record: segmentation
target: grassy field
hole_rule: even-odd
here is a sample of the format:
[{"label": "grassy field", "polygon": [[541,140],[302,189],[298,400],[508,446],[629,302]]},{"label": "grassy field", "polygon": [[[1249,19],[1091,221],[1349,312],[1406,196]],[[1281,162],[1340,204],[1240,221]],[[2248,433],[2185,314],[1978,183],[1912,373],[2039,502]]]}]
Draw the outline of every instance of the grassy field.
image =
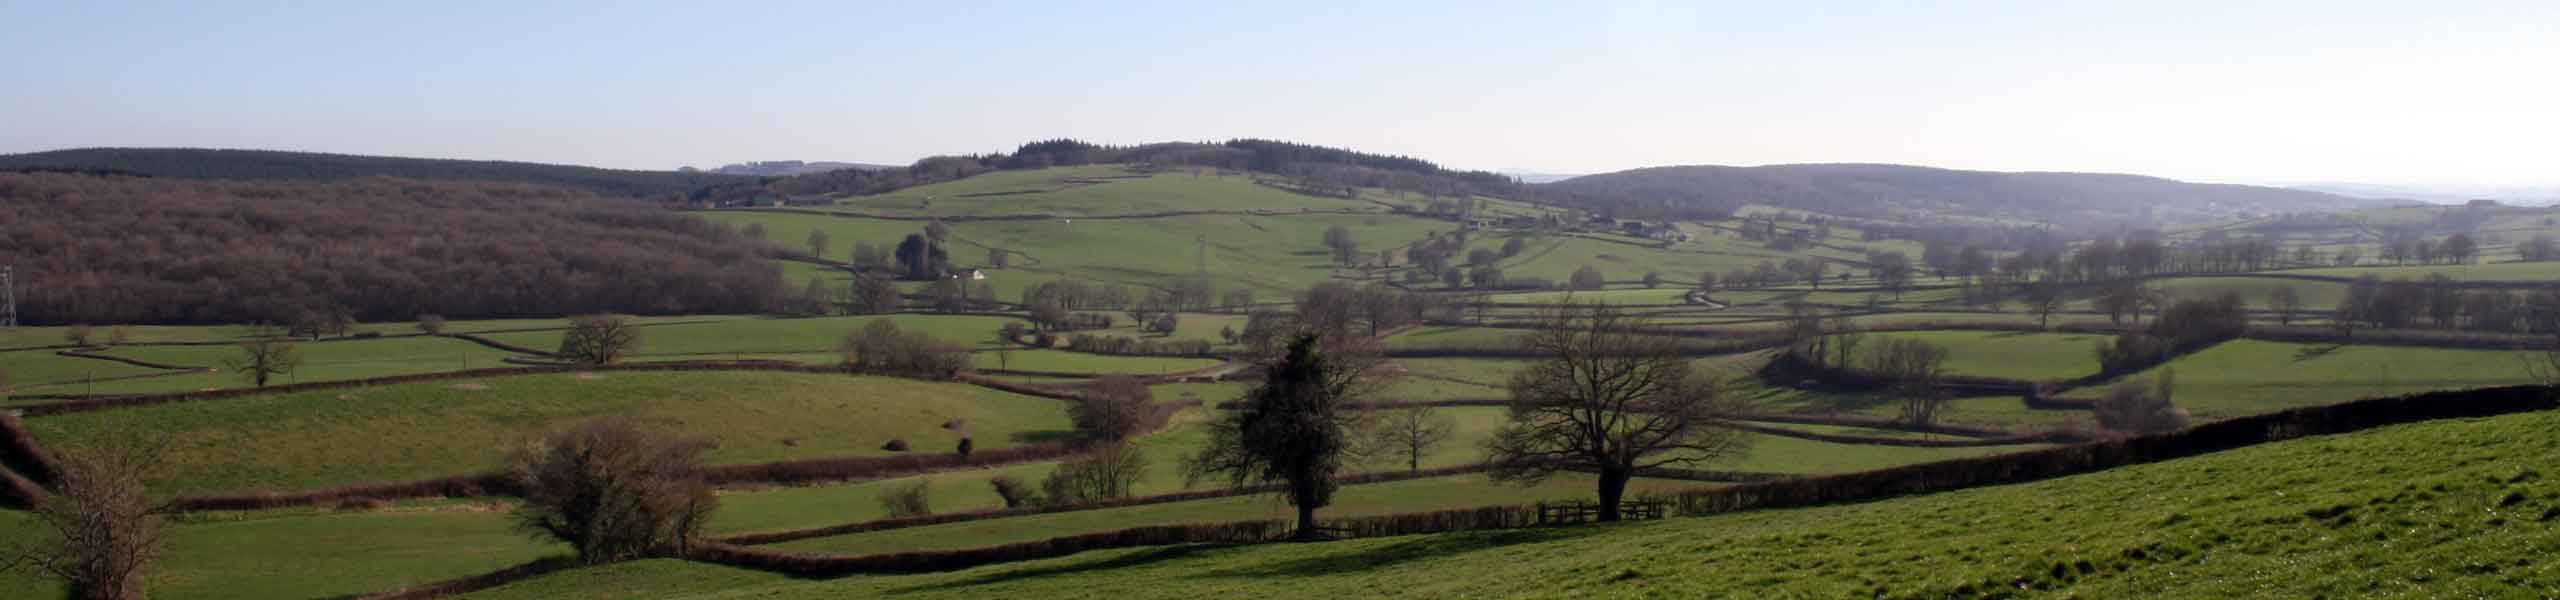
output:
[{"label": "grassy field", "polygon": [[[876,320],[887,319],[896,322],[902,330],[921,331],[948,343],[977,347],[994,347],[995,334],[1005,323],[1019,320],[1005,317],[964,315],[899,314],[805,318],[741,318],[713,322],[654,325],[640,328],[641,341],[633,357],[640,360],[684,357],[729,358],[725,354],[832,353],[847,336]],[[494,334],[486,336],[503,342],[540,350],[557,349],[562,333],[558,331],[527,332]]]},{"label": "grassy field", "polygon": [[2506,351],[2313,344],[2234,340],[2183,357],[2132,377],[2149,378],[2162,369],[2175,370],[2174,402],[2200,418],[2226,418],[2301,406],[2335,403],[2359,398],[2420,391],[2520,384],[2531,380],[2519,353]]},{"label": "grassy field", "polygon": [[1381,341],[1389,350],[1420,347],[1467,346],[1510,343],[1529,331],[1520,329],[1487,328],[1448,326],[1420,326],[1385,338]]},{"label": "grassy field", "polygon": [[[110,361],[59,356],[53,350],[26,350],[11,352],[0,352],[0,376],[5,376],[5,381],[0,381],[0,389],[29,389],[57,383],[88,380],[94,378],[105,378],[164,373],[168,371]],[[63,390],[43,390],[51,393]]]},{"label": "grassy field", "polygon": [[1153,375],[1180,373],[1220,365],[1217,359],[1199,358],[1101,355],[1051,349],[1038,350],[1013,350],[1008,358],[993,351],[979,351],[972,356],[972,365],[979,370],[1005,367],[1014,370],[1066,373]]},{"label": "grassy field", "polygon": [[1948,374],[2028,380],[2068,379],[2096,374],[2100,370],[2093,350],[2096,344],[2110,338],[2101,335],[2080,334],[1971,331],[1921,331],[1865,334],[1866,339],[1859,347],[1853,362],[1858,365],[1886,339],[1916,339],[1939,345],[1949,350],[1944,369]]},{"label": "grassy field", "polygon": [[67,448],[118,432],[140,432],[172,441],[171,471],[156,487],[173,492],[202,492],[259,488],[297,489],[360,482],[402,480],[489,470],[501,466],[506,451],[531,432],[592,416],[623,413],[716,442],[713,463],[737,463],[852,455],[880,455],[887,439],[907,439],[918,452],[947,452],[961,436],[941,425],[962,419],[978,447],[992,448],[1066,434],[1063,403],[966,385],[885,378],[742,372],[687,372],[536,375],[217,400],[35,418],[27,422],[46,445]]},{"label": "grassy field", "polygon": [[[1001,299],[1016,300],[1024,288],[1060,277],[1159,286],[1197,275],[1203,265],[1202,242],[1206,242],[1205,267],[1218,289],[1248,288],[1272,302],[1337,274],[1322,243],[1325,229],[1339,225],[1351,234],[1372,262],[1377,252],[1424,239],[1429,232],[1454,230],[1457,226],[1449,222],[1386,214],[1322,214],[1259,216],[1220,214],[1126,220],[1062,220],[952,222],[952,264],[963,267],[988,267],[988,247],[1014,251],[1007,268],[990,271],[987,279]],[[725,211],[702,214],[705,218],[735,224],[762,223],[771,239],[786,247],[799,248],[811,230],[825,230],[833,241],[830,256],[843,260],[857,241],[889,246],[924,227],[922,223],[781,213]],[[794,290],[806,280],[794,280]]]},{"label": "grassy field", "polygon": [[[2277,443],[2188,459],[2044,481],[1874,502],[1593,527],[1398,537],[1318,544],[1130,549],[929,575],[805,581],[711,566],[652,561],[550,576],[473,596],[480,598],[604,598],[640,594],[680,598],[743,595],[765,598],[972,598],[1072,594],[1098,598],[1591,597],[2106,597],[2538,597],[2560,588],[2560,565],[2544,559],[2560,538],[2549,522],[2560,510],[2560,490],[2538,466],[2560,461],[2560,440],[2541,434],[2560,426],[2560,414],[2536,413],[2487,419],[2447,421]],[[2359,457],[2355,468],[2336,468],[2341,456]]]},{"label": "grassy field", "polygon": [[[345,380],[507,366],[499,361],[513,354],[464,340],[439,337],[401,337],[397,338],[332,340],[295,344],[295,351],[303,360],[298,368],[275,379],[272,384]],[[107,350],[105,354],[174,365],[215,368],[214,372],[101,383],[91,387],[95,393],[147,393],[251,387],[252,383],[224,366],[243,351],[229,344],[204,346],[122,346]]]},{"label": "grassy field", "polygon": [[1247,175],[1195,176],[1187,171],[1147,175],[1116,165],[1089,165],[1021,171],[998,171],[945,183],[908,188],[880,195],[855,197],[835,206],[868,213],[919,216],[999,215],[1008,214],[1104,215],[1193,210],[1248,210],[1284,208],[1383,210],[1379,205],[1365,201],[1303,195],[1253,183]]},{"label": "grassy field", "polygon": [[2358,277],[2369,274],[2386,279],[2399,278],[2419,278],[2440,273],[2457,280],[2548,281],[2560,278],[2560,262],[2502,262],[2464,265],[2398,266],[2376,266],[2295,270],[2287,273],[2347,277]]}]

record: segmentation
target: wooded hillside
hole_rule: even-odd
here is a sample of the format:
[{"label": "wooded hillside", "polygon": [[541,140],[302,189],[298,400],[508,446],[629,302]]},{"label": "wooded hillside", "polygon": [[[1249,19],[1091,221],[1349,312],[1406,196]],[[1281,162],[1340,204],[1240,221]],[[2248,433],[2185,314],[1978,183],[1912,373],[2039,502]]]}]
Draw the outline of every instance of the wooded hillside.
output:
[{"label": "wooded hillside", "polygon": [[367,321],[404,321],[422,314],[468,317],[547,316],[609,311],[645,314],[742,312],[764,310],[780,284],[778,270],[759,255],[757,243],[710,223],[648,205],[600,200],[584,191],[520,184],[430,182],[376,178],[331,182],[222,182],[44,173],[0,173],[0,263],[16,266],[21,314],[30,324],[283,322],[316,312],[338,312]]},{"label": "wooded hillside", "polygon": [[553,185],[589,191],[599,195],[631,197],[676,197],[719,185],[753,183],[759,178],[704,172],[644,171],[505,161],[433,159],[254,150],[169,148],[85,148],[0,156],[0,170],[60,170],[190,179],[259,181],[331,181],[373,176],[446,181],[481,181]]}]

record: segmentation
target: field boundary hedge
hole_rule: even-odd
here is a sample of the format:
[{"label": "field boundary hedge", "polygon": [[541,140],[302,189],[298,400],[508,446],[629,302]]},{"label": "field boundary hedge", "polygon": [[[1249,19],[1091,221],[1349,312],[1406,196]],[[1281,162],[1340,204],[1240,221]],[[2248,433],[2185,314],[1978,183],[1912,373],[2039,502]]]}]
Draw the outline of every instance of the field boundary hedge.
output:
[{"label": "field boundary hedge", "polygon": [[2003,438],[1973,438],[1950,440],[1917,439],[1833,434],[1754,424],[1744,421],[1727,421],[1724,426],[1739,430],[1763,434],[1841,444],[1931,448],[1980,447],[2069,441],[2080,441],[2060,432],[2051,432]]},{"label": "field boundary hedge", "polygon": [[[677,361],[587,366],[542,366],[486,368],[332,381],[298,383],[274,386],[170,393],[82,397],[15,407],[29,416],[46,416],[99,410],[261,395],[344,389],[465,379],[593,372],[737,371],[746,372],[780,372],[814,374],[845,374],[896,377],[901,375],[882,373],[858,373],[836,365],[812,365],[779,361],[749,360],[745,361]],[[927,381],[961,382],[1015,393],[1060,399],[1073,398],[1068,394],[1021,387],[964,375],[949,379],[919,379]]]},{"label": "field boundary hedge", "polygon": [[[1282,489],[1278,484],[1167,493],[1069,505],[992,509],[898,518],[879,519],[803,529],[740,534],[717,538],[716,542],[742,546],[764,545],[844,535],[992,519],[1121,508],[1272,493]],[[1484,462],[1466,465],[1411,471],[1395,471],[1355,474],[1334,478],[1337,483],[1347,485],[1383,483],[1486,472],[1489,468]]]},{"label": "field boundary hedge", "polygon": [[506,343],[475,333],[445,333],[438,336],[470,342],[502,351],[546,358],[558,358],[557,353],[538,350]]},{"label": "field boundary hedge", "polygon": [[177,365],[153,362],[132,358],[87,352],[88,348],[74,348],[58,351],[54,354],[64,357],[108,361],[146,368],[175,371],[191,371],[200,372],[213,370],[207,367]]}]

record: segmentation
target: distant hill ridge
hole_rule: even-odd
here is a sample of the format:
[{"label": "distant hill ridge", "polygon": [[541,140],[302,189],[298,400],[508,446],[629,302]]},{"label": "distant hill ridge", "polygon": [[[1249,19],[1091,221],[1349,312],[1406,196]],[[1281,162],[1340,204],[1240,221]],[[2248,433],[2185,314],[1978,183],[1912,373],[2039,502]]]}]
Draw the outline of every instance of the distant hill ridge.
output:
[{"label": "distant hill ridge", "polygon": [[[758,176],[792,176],[848,169],[860,169],[873,171],[906,168],[900,165],[892,165],[823,161],[777,160],[773,161],[756,161],[730,164],[706,171],[720,174]],[[692,172],[705,171],[686,166],[678,172]]]},{"label": "distant hill ridge", "polygon": [[269,181],[328,181],[380,176],[427,180],[526,183],[562,186],[610,196],[639,197],[679,196],[714,186],[758,181],[756,177],[702,172],[622,170],[582,166],[505,161],[413,158],[260,150],[177,148],[82,148],[0,156],[0,171],[56,170],[111,173],[185,179]]},{"label": "distant hill ridge", "polygon": [[1656,167],[1577,177],[1541,186],[1568,193],[1618,197],[1645,204],[1737,207],[1756,203],[1838,214],[1884,217],[1955,213],[1989,216],[2040,217],[2064,224],[2136,220],[2174,221],[2251,214],[2353,210],[2381,206],[2382,202],[2318,192],[2243,185],[2192,183],[2142,175],[2059,172],[1989,172],[1884,164],[1793,164],[1751,167],[1701,165]]}]

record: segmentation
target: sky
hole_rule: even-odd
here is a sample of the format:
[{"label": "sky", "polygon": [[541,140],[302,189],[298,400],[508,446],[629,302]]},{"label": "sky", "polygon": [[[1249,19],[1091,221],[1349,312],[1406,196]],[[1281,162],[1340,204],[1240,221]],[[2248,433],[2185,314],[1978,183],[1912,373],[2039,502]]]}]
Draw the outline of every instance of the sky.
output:
[{"label": "sky", "polygon": [[780,159],[904,163],[926,155],[1007,151],[1025,141],[1063,137],[1113,144],[1262,137],[1414,156],[1459,168],[1589,173],[1659,165],[1884,162],[1971,169],[2130,172],[2206,182],[2560,183],[2560,2],[2180,2],[1302,2],[613,2],[83,2],[0,0],[0,153],[97,146],[229,147],[548,162],[649,169]]}]

